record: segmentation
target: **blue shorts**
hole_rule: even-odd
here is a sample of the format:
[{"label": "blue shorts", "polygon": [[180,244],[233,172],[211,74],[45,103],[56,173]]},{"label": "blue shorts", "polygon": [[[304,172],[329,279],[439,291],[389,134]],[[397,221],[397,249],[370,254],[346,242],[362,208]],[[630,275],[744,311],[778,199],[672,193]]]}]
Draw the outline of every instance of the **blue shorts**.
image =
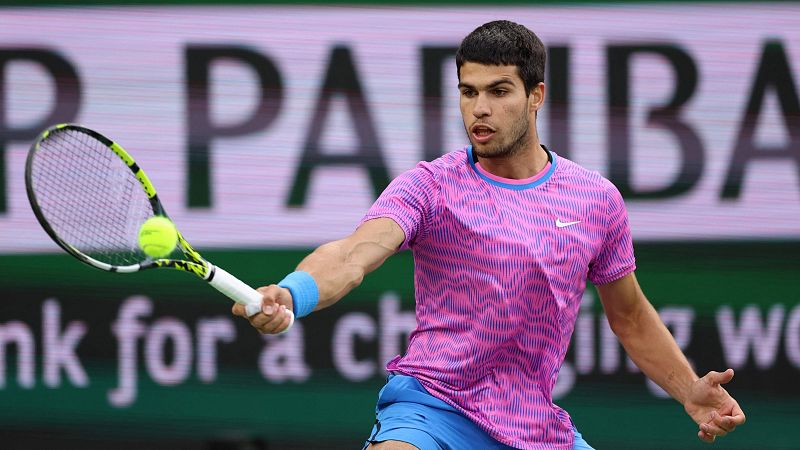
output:
[{"label": "blue shorts", "polygon": [[[512,450],[513,448],[497,441],[454,408],[443,401],[429,394],[415,378],[402,375],[390,375],[389,380],[380,392],[376,410],[376,422],[363,448],[372,443],[393,440],[409,443],[422,450],[457,450],[470,448],[492,450]],[[583,439],[580,433],[575,431],[575,450],[594,450]]]}]

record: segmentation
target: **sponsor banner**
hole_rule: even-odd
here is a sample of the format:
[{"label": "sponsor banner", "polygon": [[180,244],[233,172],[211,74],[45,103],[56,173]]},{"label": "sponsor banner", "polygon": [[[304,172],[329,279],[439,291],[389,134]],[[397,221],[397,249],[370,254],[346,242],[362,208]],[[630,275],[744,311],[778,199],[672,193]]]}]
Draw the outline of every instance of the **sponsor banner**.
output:
[{"label": "sponsor banner", "polygon": [[[283,336],[261,336],[242,319],[230,315],[228,300],[187,274],[156,272],[127,275],[109,274],[71,263],[69,256],[3,256],[0,262],[13,275],[0,281],[5,300],[0,326],[0,433],[45,426],[76,434],[107,434],[119,439],[130,437],[158,437],[208,439],[224,436],[264,436],[267,440],[310,441],[323,437],[358,444],[372,424],[375,396],[385,377],[384,362],[405,350],[408,334],[414,328],[412,259],[405,253],[392,258],[336,306],[300,319],[293,330]],[[650,245],[639,248],[639,279],[664,321],[699,373],[733,367],[737,374],[730,388],[753,419],[725,443],[733,448],[789,448],[789,437],[762,438],[775,421],[783,424],[797,407],[800,366],[800,303],[793,282],[798,269],[797,244]],[[685,448],[694,443],[693,426],[677,404],[644,377],[627,358],[608,325],[592,289],[585,296],[569,350],[554,392],[555,401],[567,409],[583,432],[608,448],[648,448],[647,443],[656,438],[660,448]],[[276,278],[305,255],[303,251],[260,251],[256,252],[213,252],[209,255],[252,284]],[[620,421],[637,430],[620,436],[618,428],[608,428],[605,412],[612,403]]]},{"label": "sponsor banner", "polygon": [[127,148],[150,174],[169,212],[192,243],[200,247],[307,247],[347,234],[390,180],[416,163],[462,147],[466,142],[458,106],[454,52],[461,39],[480,23],[504,17],[532,27],[549,46],[547,106],[538,119],[542,141],[553,150],[609,177],[626,196],[635,237],[645,240],[799,238],[796,217],[800,217],[800,106],[797,87],[800,47],[800,6],[788,3],[715,5],[664,5],[430,8],[370,7],[208,7],[8,8],[0,10],[0,74],[0,253],[52,251],[56,248],[36,223],[25,198],[24,163],[28,145],[42,128],[56,122],[78,122],[107,134]]}]

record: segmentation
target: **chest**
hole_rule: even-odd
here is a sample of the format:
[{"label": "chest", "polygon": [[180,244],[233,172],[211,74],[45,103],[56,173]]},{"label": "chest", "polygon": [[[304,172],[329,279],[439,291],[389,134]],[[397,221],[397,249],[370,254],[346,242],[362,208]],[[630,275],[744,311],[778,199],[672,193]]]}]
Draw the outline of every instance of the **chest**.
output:
[{"label": "chest", "polygon": [[599,251],[605,236],[606,216],[604,199],[601,194],[579,192],[575,189],[554,184],[529,191],[517,191],[490,186],[465,193],[445,192],[429,231],[428,244],[457,263],[461,261],[478,269],[514,271],[518,274],[546,273],[555,271],[585,275],[587,268]]}]

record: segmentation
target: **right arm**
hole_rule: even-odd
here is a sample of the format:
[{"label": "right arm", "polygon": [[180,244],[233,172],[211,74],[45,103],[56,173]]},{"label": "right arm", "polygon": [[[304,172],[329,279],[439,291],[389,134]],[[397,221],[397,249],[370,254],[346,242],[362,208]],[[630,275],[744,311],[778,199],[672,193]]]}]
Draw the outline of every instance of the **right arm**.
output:
[{"label": "right arm", "polygon": [[327,243],[319,247],[300,262],[297,269],[309,273],[316,281],[319,291],[319,302],[315,310],[319,310],[334,304],[362,282],[365,275],[378,268],[390,256],[395,253],[405,238],[404,232],[394,220],[387,218],[376,218],[365,222],[351,235],[343,239]]},{"label": "right arm", "polygon": [[[387,218],[376,218],[365,222],[351,235],[343,239],[323,244],[301,261],[296,270],[308,272],[316,282],[319,292],[319,301],[315,310],[331,306],[360,284],[366,274],[376,269],[390,256],[395,253],[405,239],[405,233],[394,220]],[[287,309],[291,310],[293,303],[290,291],[274,284],[257,289],[263,296],[262,311],[248,318],[243,305],[235,304],[232,310],[234,314],[247,318],[253,326],[261,332],[271,334],[283,331],[289,324],[289,315]]]},{"label": "right arm", "polygon": [[[332,305],[361,283],[365,275],[378,267],[406,241],[415,242],[424,232],[437,207],[440,190],[432,164],[420,163],[416,168],[405,172],[393,180],[370,208],[366,216],[373,218],[362,223],[354,233],[345,238],[322,245],[304,259],[297,267],[299,274],[291,274],[279,284],[292,286],[300,301],[293,302],[291,290],[275,285],[258,288],[263,297],[261,311],[248,319],[253,326],[261,332],[273,334],[286,330],[290,324],[289,310],[294,311],[295,302],[299,307],[299,313],[306,314],[313,304],[309,299],[319,293],[315,311]],[[235,304],[233,311],[235,315],[246,316],[244,308]],[[399,222],[389,217],[396,217]]]}]

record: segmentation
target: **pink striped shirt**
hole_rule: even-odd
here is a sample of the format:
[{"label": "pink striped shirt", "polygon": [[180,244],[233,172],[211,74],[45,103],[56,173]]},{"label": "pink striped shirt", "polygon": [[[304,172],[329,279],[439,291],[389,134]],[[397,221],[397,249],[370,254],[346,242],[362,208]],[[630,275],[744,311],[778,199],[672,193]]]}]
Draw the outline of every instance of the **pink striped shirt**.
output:
[{"label": "pink striped shirt", "polygon": [[572,449],[574,436],[569,415],[553,403],[551,394],[573,330],[587,278],[598,285],[623,277],[636,269],[625,205],[616,187],[602,177],[550,152],[551,162],[542,174],[522,182],[497,177],[476,166],[470,146],[463,150],[451,152],[432,162],[425,162],[395,178],[370,209],[363,220],[387,216],[397,222],[406,235],[401,249],[411,248],[414,254],[417,328],[412,332],[407,352],[387,363],[387,370],[416,377],[431,394],[459,410],[497,440],[512,447],[527,449]]}]

